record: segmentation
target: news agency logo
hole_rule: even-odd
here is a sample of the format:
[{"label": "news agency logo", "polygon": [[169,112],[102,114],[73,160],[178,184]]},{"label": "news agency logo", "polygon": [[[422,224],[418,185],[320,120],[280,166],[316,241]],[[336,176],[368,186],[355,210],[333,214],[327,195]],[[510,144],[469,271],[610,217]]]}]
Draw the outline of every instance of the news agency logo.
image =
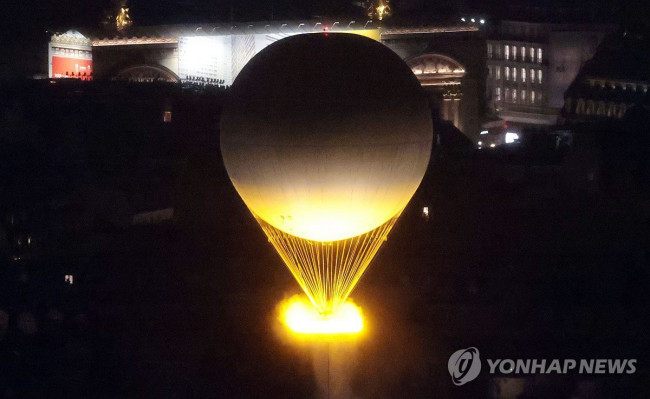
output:
[{"label": "news agency logo", "polygon": [[448,362],[448,369],[452,379],[452,381],[455,385],[460,386],[475,379],[479,375],[481,368],[481,363],[478,349],[474,347],[470,347],[470,348],[458,350],[452,354]]},{"label": "news agency logo", "polygon": [[[489,374],[506,375],[513,374],[524,375],[547,374],[567,374],[571,372],[581,374],[635,374],[637,369],[637,359],[599,359],[486,359],[489,367]],[[481,362],[478,349],[474,347],[458,350],[451,355],[448,362],[448,369],[454,384],[460,386],[477,378],[481,370]]]}]

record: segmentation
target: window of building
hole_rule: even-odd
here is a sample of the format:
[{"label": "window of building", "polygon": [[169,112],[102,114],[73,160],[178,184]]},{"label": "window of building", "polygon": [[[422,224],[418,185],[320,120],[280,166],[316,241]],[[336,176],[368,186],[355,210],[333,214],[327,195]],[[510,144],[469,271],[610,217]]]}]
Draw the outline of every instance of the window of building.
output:
[{"label": "window of building", "polygon": [[172,121],[172,112],[170,111],[164,111],[163,116],[163,122],[168,123]]},{"label": "window of building", "polygon": [[530,47],[529,50],[529,56],[530,62],[535,62],[535,51],[534,47]]},{"label": "window of building", "polygon": [[541,84],[542,84],[542,70],[538,70],[537,74],[538,78],[538,83]]},{"label": "window of building", "polygon": [[506,66],[504,69],[505,76],[505,80],[510,80],[510,68]]},{"label": "window of building", "polygon": [[616,104],[612,103],[609,103],[607,112],[607,116],[609,117],[613,117],[616,115],[617,111]]},{"label": "window of building", "polygon": [[537,53],[537,61],[538,63],[542,63],[542,48],[538,48]]},{"label": "window of building", "polygon": [[521,81],[525,83],[526,81],[526,70],[525,68],[521,68]]},{"label": "window of building", "polygon": [[492,78],[493,74],[492,76],[492,67],[490,66],[488,66],[488,77],[491,78]]},{"label": "window of building", "polygon": [[510,100],[510,90],[509,88],[505,88],[504,93],[504,97],[506,102],[509,102]]},{"label": "window of building", "polygon": [[542,105],[543,95],[542,91],[541,93],[540,91],[537,95],[538,99],[538,104],[541,105]]},{"label": "window of building", "polygon": [[512,60],[515,61],[516,61],[517,57],[517,46],[515,46],[513,45],[511,50],[512,52]]},{"label": "window of building", "polygon": [[65,282],[69,284],[69,285],[73,285],[74,283],[74,276],[69,274],[66,274],[64,277]]},{"label": "window of building", "polygon": [[524,105],[526,102],[527,97],[526,94],[526,90],[522,89],[521,94],[521,101]]},{"label": "window of building", "polygon": [[510,53],[509,49],[511,48],[507,45],[504,45],[504,56],[505,60],[509,60]]},{"label": "window of building", "polygon": [[517,68],[514,68],[513,66],[512,71],[512,79],[515,83],[517,80]]},{"label": "window of building", "polygon": [[496,87],[495,90],[495,100],[497,101],[501,101],[501,89],[500,87]]},{"label": "window of building", "polygon": [[517,89],[512,89],[512,102],[515,103],[517,102]]},{"label": "window of building", "polygon": [[535,69],[530,69],[530,82],[533,83],[535,82]]},{"label": "window of building", "polygon": [[525,60],[526,56],[526,47],[522,46],[521,49],[521,61],[525,61],[523,62],[527,61]]},{"label": "window of building", "polygon": [[500,80],[501,78],[501,68],[500,66],[496,66],[495,76],[497,80]]},{"label": "window of building", "polygon": [[536,100],[536,95],[535,90],[531,90],[530,99],[530,103],[534,105]]},{"label": "window of building", "polygon": [[501,46],[497,45],[495,45],[496,51],[496,57],[497,59],[501,59]]},{"label": "window of building", "polygon": [[487,46],[487,56],[490,60],[493,56],[492,52],[493,52],[492,44],[488,43]]}]

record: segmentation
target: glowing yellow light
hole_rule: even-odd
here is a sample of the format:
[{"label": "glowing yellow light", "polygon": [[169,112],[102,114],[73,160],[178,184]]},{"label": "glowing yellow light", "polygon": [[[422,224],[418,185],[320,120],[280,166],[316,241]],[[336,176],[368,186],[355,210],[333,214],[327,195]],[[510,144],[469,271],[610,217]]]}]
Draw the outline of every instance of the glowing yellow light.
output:
[{"label": "glowing yellow light", "polygon": [[333,313],[326,315],[321,315],[311,303],[302,297],[296,295],[283,303],[280,317],[283,323],[293,332],[299,334],[321,334],[325,335],[342,334],[355,334],[363,331],[363,319],[361,313],[361,309],[349,301],[346,302]]},{"label": "glowing yellow light", "polygon": [[372,39],[376,41],[381,42],[381,33],[379,29],[358,29],[354,30],[350,30],[342,31],[334,33],[335,34],[354,34],[366,37]]},{"label": "glowing yellow light", "polygon": [[122,7],[121,6],[119,15],[117,15],[116,20],[116,27],[118,31],[120,31],[126,28],[131,25],[132,25],[132,21],[129,15],[129,8],[127,7]]},{"label": "glowing yellow light", "polygon": [[[370,18],[375,18],[381,21],[386,17],[391,16],[391,8],[388,0],[380,0],[376,3],[372,1],[368,14]],[[376,6],[373,4],[377,4]]]},{"label": "glowing yellow light", "polygon": [[382,6],[377,7],[377,13],[380,21],[381,19],[382,21],[384,14],[385,10],[386,12],[386,6],[384,5],[380,5]]}]

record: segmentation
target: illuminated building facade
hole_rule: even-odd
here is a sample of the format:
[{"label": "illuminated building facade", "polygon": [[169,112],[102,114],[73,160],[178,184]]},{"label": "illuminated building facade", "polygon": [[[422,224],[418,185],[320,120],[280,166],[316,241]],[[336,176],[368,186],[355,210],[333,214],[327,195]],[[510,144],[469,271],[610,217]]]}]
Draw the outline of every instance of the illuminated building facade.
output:
[{"label": "illuminated building facade", "polygon": [[[137,27],[126,29],[116,37],[106,38],[85,36],[75,31],[70,31],[51,37],[49,59],[50,66],[49,77],[54,78],[72,77],[71,72],[78,76],[77,70],[87,72],[94,58],[97,67],[92,72],[96,78],[121,79],[143,82],[162,81],[228,85],[232,84],[238,73],[254,55],[272,43],[283,38],[299,34],[327,31],[358,34],[380,41],[380,31],[370,23],[361,26],[352,21],[344,24],[337,22],[326,24],[320,22],[310,23],[262,23],[223,26],[215,25],[184,25]],[[87,60],[87,65],[80,62],[75,60]],[[71,69],[65,76],[66,68]]]},{"label": "illuminated building facade", "polygon": [[71,30],[61,34],[56,34],[52,36],[48,47],[48,71],[49,77],[58,78],[75,78],[85,80],[90,80],[93,73],[91,40],[77,31]]},{"label": "illuminated building facade", "polygon": [[[485,33],[476,26],[457,25],[426,26],[414,28],[379,28],[370,21],[359,23],[353,21],[335,22],[291,22],[263,21],[252,23],[239,23],[220,25],[165,25],[144,27],[132,26],[112,37],[84,36],[74,31],[52,36],[51,48],[57,47],[61,37],[72,37],[86,47],[84,55],[92,67],[92,77],[100,79],[114,79],[141,82],[161,81],[203,85],[230,86],[241,70],[259,51],[278,40],[294,35],[327,31],[362,35],[381,42],[400,56],[409,66],[429,95],[430,105],[440,118],[450,122],[469,137],[478,137],[485,101],[485,51]],[[52,78],[66,78],[65,71],[57,66],[48,75]],[[50,65],[58,66],[54,51],[50,51]]]},{"label": "illuminated building facade", "polygon": [[612,26],[589,24],[561,24],[512,21],[503,21],[486,42],[487,66],[487,97],[490,108],[502,122],[521,125],[552,125],[556,123],[563,104],[564,93],[578,73],[582,65],[592,57],[603,37],[612,30]]},{"label": "illuminated building facade", "polygon": [[438,118],[450,122],[473,141],[477,141],[485,106],[484,102],[485,78],[483,72],[485,68],[485,40],[484,31],[477,26],[463,25],[413,28],[393,28],[382,31],[381,39],[383,43],[397,53],[409,66],[428,95],[431,108]]}]

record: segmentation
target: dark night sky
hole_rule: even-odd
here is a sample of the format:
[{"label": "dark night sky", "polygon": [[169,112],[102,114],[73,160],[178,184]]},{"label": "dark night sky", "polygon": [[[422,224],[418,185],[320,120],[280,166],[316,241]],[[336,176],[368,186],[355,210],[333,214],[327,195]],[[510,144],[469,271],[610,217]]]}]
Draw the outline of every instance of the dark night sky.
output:
[{"label": "dark night sky", "polygon": [[[127,0],[133,19],[141,25],[220,20],[229,20],[231,9],[236,20],[255,20],[270,19],[272,15],[277,19],[301,19],[316,15],[337,16],[341,17],[352,14],[363,15],[363,9],[352,5],[352,0],[223,0]],[[123,0],[35,0],[29,3],[11,2],[3,7],[7,17],[5,28],[13,30],[30,30],[36,28],[44,29],[83,25],[89,27],[97,27],[106,12],[119,6]],[[593,5],[600,9],[609,9],[623,6],[607,0],[512,0],[392,0],[396,16],[407,17],[426,16],[433,18],[438,15],[457,15],[464,12],[494,12],[494,10],[507,10],[510,6],[522,5],[558,7],[589,7]],[[635,13],[643,11],[644,0],[632,0],[624,3]]]}]

